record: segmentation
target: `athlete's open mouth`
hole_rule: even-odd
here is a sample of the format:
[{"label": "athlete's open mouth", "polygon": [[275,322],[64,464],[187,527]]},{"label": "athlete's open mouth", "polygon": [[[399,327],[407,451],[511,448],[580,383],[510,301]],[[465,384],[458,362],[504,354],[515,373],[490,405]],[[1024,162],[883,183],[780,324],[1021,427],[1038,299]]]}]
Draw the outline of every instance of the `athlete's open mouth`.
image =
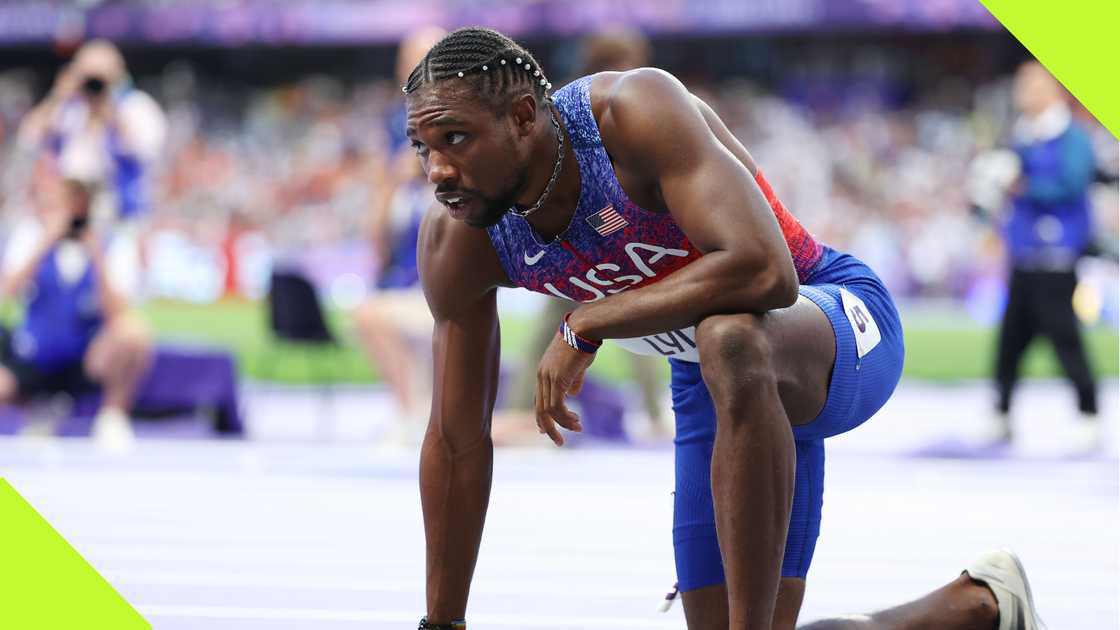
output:
[{"label": "athlete's open mouth", "polygon": [[461,210],[467,201],[467,196],[459,193],[441,193],[436,195],[438,200],[451,210]]},{"label": "athlete's open mouth", "polygon": [[463,220],[470,214],[470,210],[472,206],[472,196],[461,193],[437,193],[436,196],[438,201],[443,204],[453,218]]}]

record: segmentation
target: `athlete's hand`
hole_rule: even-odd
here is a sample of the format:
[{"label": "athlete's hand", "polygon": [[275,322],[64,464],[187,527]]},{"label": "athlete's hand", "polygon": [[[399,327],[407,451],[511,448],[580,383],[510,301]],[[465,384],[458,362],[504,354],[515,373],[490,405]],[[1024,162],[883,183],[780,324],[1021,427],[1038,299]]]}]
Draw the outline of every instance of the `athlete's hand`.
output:
[{"label": "athlete's hand", "polygon": [[537,374],[538,381],[535,401],[537,423],[540,432],[548,435],[557,446],[563,445],[564,439],[556,425],[571,431],[582,432],[582,426],[578,415],[567,408],[564,398],[568,395],[578,393],[582,386],[585,372],[592,363],[596,355],[578,351],[570,346],[557,333],[540,361]]}]

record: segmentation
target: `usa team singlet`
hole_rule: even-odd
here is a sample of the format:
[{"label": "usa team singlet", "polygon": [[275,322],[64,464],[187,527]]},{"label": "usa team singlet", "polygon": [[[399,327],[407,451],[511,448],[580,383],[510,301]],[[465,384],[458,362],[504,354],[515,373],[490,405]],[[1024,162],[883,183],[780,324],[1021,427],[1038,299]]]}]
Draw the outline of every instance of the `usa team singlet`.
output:
[{"label": "usa team singlet", "polygon": [[[616,178],[590,107],[590,75],[574,82],[555,93],[555,106],[566,125],[572,150],[579,166],[581,186],[580,200],[567,230],[551,243],[543,243],[526,220],[509,213],[488,231],[503,266],[514,285],[576,302],[591,302],[619,292],[659,281],[701,256],[669,214],[645,211],[630,200]],[[787,241],[800,280],[804,282],[822,257],[823,249],[778,200],[760,172],[755,178],[769,202]],[[630,351],[697,362],[694,327],[641,338],[612,340]]]}]

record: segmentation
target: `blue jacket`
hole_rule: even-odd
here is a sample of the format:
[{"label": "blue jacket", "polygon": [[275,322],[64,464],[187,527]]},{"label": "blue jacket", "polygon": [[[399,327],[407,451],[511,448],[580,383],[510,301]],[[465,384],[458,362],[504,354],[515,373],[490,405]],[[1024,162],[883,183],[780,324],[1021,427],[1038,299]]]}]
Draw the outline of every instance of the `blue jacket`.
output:
[{"label": "blue jacket", "polygon": [[1020,158],[1026,187],[1022,193],[1012,198],[1012,211],[1006,227],[1006,236],[1012,263],[1015,268],[1062,270],[1071,270],[1093,239],[1088,192],[1096,168],[1088,134],[1076,124],[1070,124],[1062,133],[1052,139],[1017,145],[1015,149]]},{"label": "blue jacket", "polygon": [[13,347],[17,355],[45,372],[50,373],[82,360],[90,344],[102,325],[103,321],[92,265],[87,267],[77,282],[69,283],[62,279],[57,266],[57,247],[39,264],[30,290],[24,320],[13,332]]}]

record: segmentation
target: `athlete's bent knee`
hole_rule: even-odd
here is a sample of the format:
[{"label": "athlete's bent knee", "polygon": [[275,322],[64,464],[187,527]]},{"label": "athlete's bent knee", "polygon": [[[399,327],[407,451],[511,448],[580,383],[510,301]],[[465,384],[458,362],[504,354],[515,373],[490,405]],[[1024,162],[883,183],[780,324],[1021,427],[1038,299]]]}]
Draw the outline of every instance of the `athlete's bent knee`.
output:
[{"label": "athlete's bent knee", "polygon": [[698,348],[701,355],[701,366],[720,364],[734,367],[762,361],[768,362],[771,348],[762,324],[762,317],[754,314],[737,314],[712,316],[703,320],[697,328],[697,338]]},{"label": "athlete's bent knee", "polygon": [[750,314],[712,316],[703,320],[697,328],[697,343],[700,356],[701,373],[717,407],[734,409],[750,403],[762,390],[776,385],[776,377],[772,355],[773,349],[763,325],[762,316]]}]

